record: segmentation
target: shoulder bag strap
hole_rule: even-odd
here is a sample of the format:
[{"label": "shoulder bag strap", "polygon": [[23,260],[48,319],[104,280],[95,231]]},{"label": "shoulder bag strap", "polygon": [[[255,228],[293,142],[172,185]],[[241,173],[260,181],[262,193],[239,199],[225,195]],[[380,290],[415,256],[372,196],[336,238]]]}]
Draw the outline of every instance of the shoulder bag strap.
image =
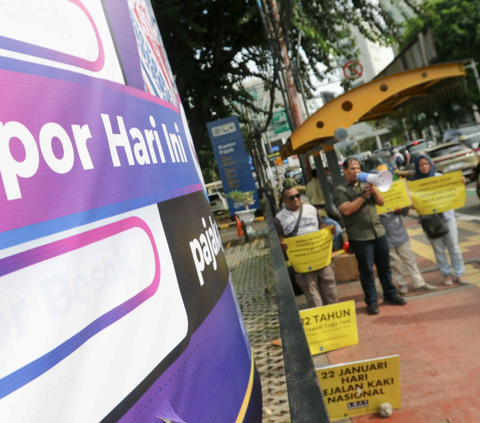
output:
[{"label": "shoulder bag strap", "polygon": [[296,235],[298,231],[300,222],[302,215],[303,208],[303,204],[301,204],[300,209],[299,215],[295,226],[291,233],[287,235],[289,236],[286,237],[292,237],[296,236]]}]

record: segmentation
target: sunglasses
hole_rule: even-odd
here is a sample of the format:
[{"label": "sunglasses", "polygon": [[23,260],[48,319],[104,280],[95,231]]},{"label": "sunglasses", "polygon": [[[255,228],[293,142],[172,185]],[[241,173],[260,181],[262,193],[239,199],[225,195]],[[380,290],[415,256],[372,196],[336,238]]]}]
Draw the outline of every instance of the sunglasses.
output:
[{"label": "sunglasses", "polygon": [[299,193],[300,194],[292,195],[285,198],[289,199],[287,200],[294,201],[295,198],[299,199],[301,198],[301,194]]}]

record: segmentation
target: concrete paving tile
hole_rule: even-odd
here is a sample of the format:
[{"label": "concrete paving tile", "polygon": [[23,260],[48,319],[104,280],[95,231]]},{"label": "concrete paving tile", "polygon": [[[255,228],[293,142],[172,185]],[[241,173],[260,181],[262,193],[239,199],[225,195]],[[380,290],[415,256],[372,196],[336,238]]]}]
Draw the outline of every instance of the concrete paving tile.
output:
[{"label": "concrete paving tile", "polygon": [[[358,345],[323,354],[315,357],[316,362],[335,364],[390,355],[399,354],[401,362],[402,410],[395,410],[393,416],[387,420],[391,423],[480,423],[480,263],[467,263],[466,274],[471,283],[467,288],[455,284],[449,287],[442,285],[443,278],[438,270],[424,273],[424,279],[440,288],[434,294],[411,292],[406,297],[408,304],[403,307],[383,305],[381,300],[379,316],[368,316],[363,299],[363,292],[359,282],[337,284],[341,300],[355,299],[360,341]],[[283,360],[281,349],[272,347],[269,342],[274,337],[280,337],[278,326],[275,322],[276,304],[274,294],[274,285],[267,241],[259,240],[248,245],[237,243],[226,251],[227,261],[231,270],[252,346],[261,375],[264,395],[264,406],[273,409],[273,414],[264,416],[264,423],[289,422],[288,402],[285,385],[285,376],[282,372]],[[433,251],[416,219],[406,218],[406,225],[414,240],[417,263],[421,269],[430,269],[436,265]],[[480,254],[480,223],[457,220],[460,230],[460,243],[466,259],[478,259]],[[359,423],[385,422],[375,414],[351,419]],[[299,309],[305,305],[305,299],[301,295],[295,298]]]}]

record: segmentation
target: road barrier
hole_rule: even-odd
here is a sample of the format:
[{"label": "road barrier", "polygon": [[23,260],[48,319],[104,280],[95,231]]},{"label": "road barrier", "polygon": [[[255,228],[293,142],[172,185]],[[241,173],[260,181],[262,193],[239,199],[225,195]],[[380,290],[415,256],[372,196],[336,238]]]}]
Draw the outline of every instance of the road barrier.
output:
[{"label": "road barrier", "polygon": [[265,205],[267,216],[268,232],[275,282],[277,303],[281,334],[286,378],[290,409],[291,423],[326,423],[330,421],[318,380],[306,336],[300,318],[288,272],[278,237],[274,225],[274,218],[270,206],[271,202],[264,193]]}]

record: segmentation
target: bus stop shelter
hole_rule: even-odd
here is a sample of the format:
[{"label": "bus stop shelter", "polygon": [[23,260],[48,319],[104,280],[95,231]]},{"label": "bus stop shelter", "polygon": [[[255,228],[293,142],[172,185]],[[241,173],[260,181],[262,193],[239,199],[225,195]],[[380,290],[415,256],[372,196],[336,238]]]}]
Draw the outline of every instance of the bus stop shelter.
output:
[{"label": "bus stop shelter", "polygon": [[361,122],[373,121],[399,113],[409,107],[428,107],[429,101],[440,101],[446,98],[463,84],[466,73],[463,62],[453,62],[414,69],[385,76],[362,85],[343,94],[327,103],[305,121],[288,139],[281,152],[282,159],[295,154],[313,154],[318,176],[325,199],[327,208],[334,209],[332,195],[322,161],[319,154],[320,149],[324,151],[334,184],[338,185],[342,180],[340,168],[334,148],[334,144],[347,138],[349,127],[356,123]]}]

